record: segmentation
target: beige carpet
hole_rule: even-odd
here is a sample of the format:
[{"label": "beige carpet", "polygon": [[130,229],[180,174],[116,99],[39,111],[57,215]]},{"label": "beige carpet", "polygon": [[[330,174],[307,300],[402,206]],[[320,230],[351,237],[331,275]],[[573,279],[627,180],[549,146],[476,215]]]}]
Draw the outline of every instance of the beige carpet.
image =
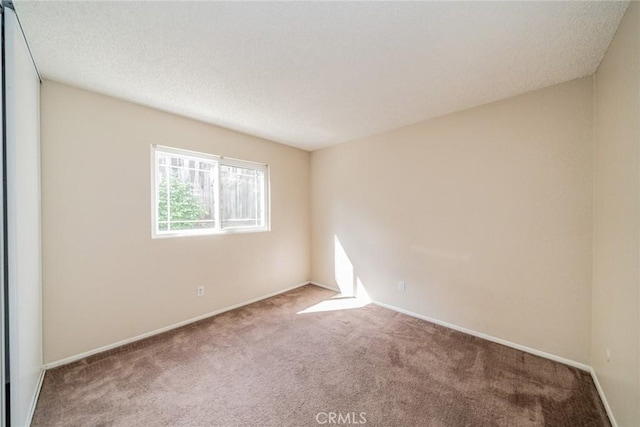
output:
[{"label": "beige carpet", "polygon": [[359,308],[296,314],[336,294],[309,284],[305,287],[106,353],[47,372],[32,425],[36,426],[297,426],[348,425],[385,426],[605,426],[610,425],[589,374],[579,370],[372,305]]}]

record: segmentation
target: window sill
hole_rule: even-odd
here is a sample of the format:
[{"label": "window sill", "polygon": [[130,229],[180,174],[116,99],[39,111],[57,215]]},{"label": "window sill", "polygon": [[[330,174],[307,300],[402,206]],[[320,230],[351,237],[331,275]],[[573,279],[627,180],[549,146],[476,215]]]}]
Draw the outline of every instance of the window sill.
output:
[{"label": "window sill", "polygon": [[159,233],[153,232],[151,237],[154,239],[181,238],[190,237],[217,236],[224,235],[269,232],[271,228],[229,228],[222,230],[191,231],[185,232],[186,231],[173,232]]}]

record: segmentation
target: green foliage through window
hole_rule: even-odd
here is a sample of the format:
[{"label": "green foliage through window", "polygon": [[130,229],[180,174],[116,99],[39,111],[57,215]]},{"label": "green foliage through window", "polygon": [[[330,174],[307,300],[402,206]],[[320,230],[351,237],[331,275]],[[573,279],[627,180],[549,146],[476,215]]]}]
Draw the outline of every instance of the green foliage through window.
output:
[{"label": "green foliage through window", "polygon": [[[194,222],[204,218],[207,212],[194,193],[192,184],[181,180],[177,173],[172,173],[169,182],[169,186],[167,186],[167,176],[163,174],[159,185],[158,216],[160,230],[164,231],[168,230],[168,221],[171,221],[171,230],[179,230],[200,228],[200,223]],[[168,201],[168,193],[170,193],[170,200]],[[169,209],[166,208],[169,201]]]}]

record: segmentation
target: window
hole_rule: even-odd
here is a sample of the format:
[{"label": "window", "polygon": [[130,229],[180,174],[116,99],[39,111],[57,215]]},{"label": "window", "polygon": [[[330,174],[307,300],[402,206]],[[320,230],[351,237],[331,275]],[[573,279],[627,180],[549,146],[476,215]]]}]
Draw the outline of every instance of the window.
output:
[{"label": "window", "polygon": [[152,187],[153,237],[211,234],[239,231],[268,231],[268,169],[265,165],[161,146],[152,146],[152,168],[153,172]]}]

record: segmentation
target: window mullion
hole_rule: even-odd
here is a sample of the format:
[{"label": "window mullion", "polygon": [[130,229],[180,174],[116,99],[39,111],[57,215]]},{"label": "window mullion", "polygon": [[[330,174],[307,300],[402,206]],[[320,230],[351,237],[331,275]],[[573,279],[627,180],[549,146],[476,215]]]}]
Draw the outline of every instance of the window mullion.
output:
[{"label": "window mullion", "polygon": [[167,207],[167,231],[171,231],[171,179],[172,175],[171,162],[169,159],[168,164],[169,168],[165,168],[166,172],[166,181]]},{"label": "window mullion", "polygon": [[254,199],[254,204],[255,226],[259,226],[259,219],[261,216],[260,212],[258,210],[258,200],[260,188],[259,190],[258,185],[258,174],[256,171],[254,178],[254,192],[255,190]]},{"label": "window mullion", "polygon": [[221,231],[222,227],[221,220],[222,222],[221,207],[221,193],[222,195],[221,187],[221,183],[220,162],[216,161],[214,168],[216,173],[215,174],[217,181],[215,187],[214,193],[216,210],[215,214],[216,216],[216,230]]}]

